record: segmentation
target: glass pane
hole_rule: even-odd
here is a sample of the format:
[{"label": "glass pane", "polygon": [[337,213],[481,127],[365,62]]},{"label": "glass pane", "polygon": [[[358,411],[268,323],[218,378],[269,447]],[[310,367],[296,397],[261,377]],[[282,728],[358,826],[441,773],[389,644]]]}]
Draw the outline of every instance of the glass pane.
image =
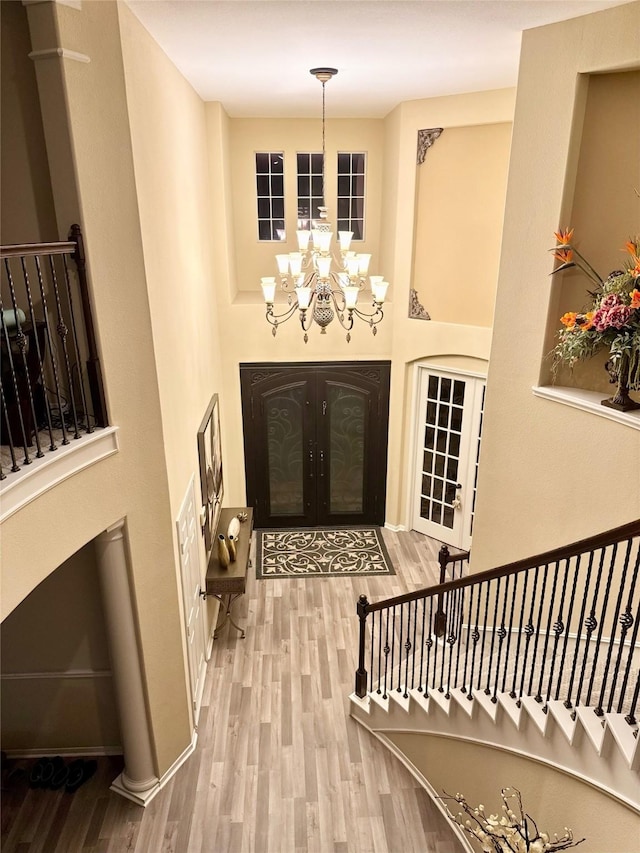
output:
[{"label": "glass pane", "polygon": [[453,482],[457,482],[458,463],[458,459],[454,457],[450,457],[447,462],[447,479]]},{"label": "glass pane", "polygon": [[442,430],[438,430],[436,447],[438,451],[442,453],[446,453],[447,437],[447,432]]},{"label": "glass pane", "polygon": [[442,524],[448,528],[452,529],[454,525],[454,512],[453,508],[444,506],[443,520]]},{"label": "glass pane", "polygon": [[463,409],[456,407],[452,407],[451,425],[451,429],[457,432],[461,432],[462,426],[462,419]]},{"label": "glass pane", "polygon": [[298,196],[308,196],[310,193],[310,180],[308,176],[300,175],[298,178]]},{"label": "glass pane", "polygon": [[363,511],[364,471],[364,452],[366,397],[364,393],[351,389],[346,389],[339,386],[329,386],[330,471],[330,484],[329,507],[331,513],[359,513]]},{"label": "glass pane", "polygon": [[258,200],[258,218],[270,218],[271,208],[270,202],[268,197],[259,197]]},{"label": "glass pane", "polygon": [[431,427],[427,427],[425,431],[425,442],[424,446],[431,449],[434,447],[435,437],[435,430]]},{"label": "glass pane", "polygon": [[440,405],[438,416],[438,426],[442,427],[446,429],[448,425],[449,417],[449,407],[445,405]]},{"label": "glass pane", "polygon": [[460,443],[460,435],[456,433],[450,433],[449,452],[452,456],[459,457]]},{"label": "glass pane", "polygon": [[268,153],[256,153],[256,172],[264,174],[269,172],[269,162],[270,158]]},{"label": "glass pane", "polygon": [[313,176],[311,180],[311,187],[312,195],[321,199],[322,195],[322,177]]},{"label": "glass pane", "polygon": [[[349,225],[348,224],[349,208],[349,200],[346,198],[339,198],[337,202],[337,213],[338,217],[342,220],[347,220],[345,226]],[[351,230],[350,228],[346,227],[345,228],[341,228],[341,230]]]},{"label": "glass pane", "polygon": [[430,500],[423,497],[420,504],[420,514],[422,518],[428,519],[430,518],[431,502]]},{"label": "glass pane", "polygon": [[264,175],[257,175],[257,196],[269,196],[269,180],[268,176]]},{"label": "glass pane", "polygon": [[310,156],[308,153],[297,153],[297,169],[298,173],[309,173]]},{"label": "glass pane", "polygon": [[436,402],[429,402],[427,405],[426,418],[426,422],[429,424],[435,424],[436,420]]},{"label": "glass pane", "polygon": [[354,153],[352,156],[352,173],[364,174],[365,170],[365,153]]},{"label": "glass pane", "polygon": [[271,157],[271,173],[283,174],[283,155],[273,154]]},{"label": "glass pane", "polygon": [[260,220],[258,223],[258,234],[260,240],[272,240],[272,233],[271,224],[269,220]]},{"label": "glass pane", "polygon": [[322,154],[318,153],[311,154],[311,174],[322,174]]},{"label": "glass pane", "polygon": [[362,220],[351,220],[351,229],[353,233],[353,240],[364,240],[364,224]]},{"label": "glass pane", "polygon": [[434,376],[429,376],[428,385],[428,397],[431,399],[438,399],[438,377]]},{"label": "glass pane", "polygon": [[351,165],[351,158],[350,154],[340,153],[338,155],[338,174],[342,175],[349,174]]},{"label": "glass pane", "polygon": [[423,457],[423,472],[431,472],[433,464],[433,454],[430,450],[425,450]]},{"label": "glass pane", "polygon": [[455,380],[454,385],[454,391],[453,402],[457,405],[463,405],[464,401],[465,387],[465,382]]},{"label": "glass pane", "polygon": [[431,484],[432,478],[429,476],[423,476],[422,481],[422,495],[429,497],[431,493]]},{"label": "glass pane", "polygon": [[440,477],[444,477],[444,466],[445,456],[438,454],[436,454],[435,461],[435,474]]},{"label": "glass pane", "polygon": [[271,194],[274,196],[284,196],[283,175],[272,175],[271,180]]},{"label": "glass pane", "polygon": [[455,498],[456,488],[456,484],[447,481],[445,488],[445,503],[451,504]]},{"label": "glass pane", "polygon": [[441,391],[440,398],[445,401],[449,401],[451,396],[451,390],[452,384],[451,380],[447,378],[443,378],[441,382]]},{"label": "glass pane", "polygon": [[350,180],[349,176],[339,176],[338,178],[337,187],[338,195],[342,197],[348,197],[350,194]]},{"label": "glass pane", "polygon": [[438,478],[434,478],[433,483],[433,491],[432,496],[434,500],[441,501],[443,497],[443,481]]},{"label": "glass pane", "polygon": [[302,425],[304,398],[304,388],[300,386],[276,394],[265,401],[268,449],[268,467],[270,510],[271,515],[298,515],[304,513]]},{"label": "glass pane", "polygon": [[272,214],[274,218],[279,219],[284,219],[284,198],[274,198],[272,204]]}]

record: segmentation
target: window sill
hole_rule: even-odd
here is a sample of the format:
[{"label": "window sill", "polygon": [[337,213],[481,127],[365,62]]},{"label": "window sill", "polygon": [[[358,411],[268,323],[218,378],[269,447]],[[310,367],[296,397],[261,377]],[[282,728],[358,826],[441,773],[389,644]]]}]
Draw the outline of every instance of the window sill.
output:
[{"label": "window sill", "polygon": [[600,405],[605,396],[601,392],[591,391],[576,388],[559,386],[534,386],[532,390],[534,395],[541,398],[553,401],[597,415],[617,422],[635,429],[640,430],[640,410],[623,412]]}]

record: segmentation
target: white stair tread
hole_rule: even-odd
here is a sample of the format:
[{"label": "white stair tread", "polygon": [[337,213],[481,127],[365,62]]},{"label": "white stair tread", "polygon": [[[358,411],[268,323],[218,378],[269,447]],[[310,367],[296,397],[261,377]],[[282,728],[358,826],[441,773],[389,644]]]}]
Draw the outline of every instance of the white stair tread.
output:
[{"label": "white stair tread", "polygon": [[384,698],[383,694],[376,691],[371,691],[369,695],[373,703],[379,705],[384,711],[388,713],[389,709],[389,700],[388,696]]},{"label": "white stair tread", "polygon": [[630,769],[634,769],[634,767],[640,759],[640,750],[638,747],[638,741],[640,736],[638,733],[638,726],[632,726],[627,723],[623,714],[610,713],[606,713],[605,717],[607,725],[610,729],[617,744],[626,759]]},{"label": "white stair tread", "polygon": [[508,693],[498,693],[498,699],[500,704],[504,710],[515,724],[517,730],[520,729],[523,711],[522,706],[517,704],[517,700],[512,698]]},{"label": "white stair tread", "polygon": [[470,700],[468,693],[463,693],[460,688],[452,688],[450,691],[451,696],[464,711],[471,717],[473,717],[475,709],[477,706],[472,697]]},{"label": "white stair tread", "polygon": [[447,697],[447,689],[445,685],[442,692],[437,688],[430,689],[428,694],[429,698],[444,710],[448,714],[450,714],[451,699]]},{"label": "white stair tread", "polygon": [[606,728],[604,717],[600,717],[595,714],[593,707],[587,707],[581,706],[577,708],[577,715],[588,736],[600,756],[602,752],[607,729]]},{"label": "white stair tread", "polygon": [[497,702],[492,702],[492,696],[485,693],[483,689],[473,691],[473,696],[475,701],[489,716],[495,722],[497,717],[499,704]]},{"label": "white stair tread", "polygon": [[545,736],[549,718],[549,714],[543,712],[544,704],[542,703],[536,702],[535,698],[530,696],[526,696],[522,698],[522,706],[543,735]]},{"label": "white stair tread", "polygon": [[417,688],[413,688],[410,693],[414,706],[416,705],[420,707],[425,713],[429,713],[430,704],[430,700],[428,696],[425,697],[423,690],[418,690]]},{"label": "white stair tread", "polygon": [[409,712],[411,701],[409,693],[405,696],[405,688],[401,686],[400,690],[394,689],[388,693],[390,699],[401,707],[407,712]]},{"label": "white stair tread", "polygon": [[356,695],[356,693],[351,693],[349,697],[350,702],[357,707],[366,714],[370,714],[370,704],[371,706],[370,694],[367,694],[365,697],[361,698]]},{"label": "white stair tread", "polygon": [[577,720],[573,718],[571,709],[567,709],[562,701],[558,700],[549,700],[548,704],[549,710],[567,739],[568,743],[572,746],[577,724]]}]

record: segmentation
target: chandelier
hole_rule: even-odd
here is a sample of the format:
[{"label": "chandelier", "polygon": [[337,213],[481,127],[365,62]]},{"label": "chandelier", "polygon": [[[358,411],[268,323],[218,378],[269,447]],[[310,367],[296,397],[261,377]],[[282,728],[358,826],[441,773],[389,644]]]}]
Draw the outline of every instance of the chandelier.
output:
[{"label": "chandelier", "polygon": [[[339,72],[334,68],[314,68],[309,71],[322,83],[322,206],[318,206],[319,218],[311,220],[311,230],[297,230],[298,251],[287,254],[277,254],[276,258],[280,288],[288,294],[288,308],[279,314],[275,314],[274,305],[277,283],[276,276],[262,277],[261,283],[266,309],[266,319],[272,326],[272,335],[276,335],[278,325],[297,315],[304,333],[304,342],[308,341],[308,331],[314,323],[320,327],[322,334],[326,334],[326,328],[336,318],[347,333],[346,340],[350,342],[355,317],[368,324],[375,336],[377,324],[384,318],[382,307],[385,300],[388,284],[381,275],[368,275],[370,254],[359,254],[351,250],[352,232],[338,231],[339,250],[332,249],[333,232],[324,203],[325,143],[325,84]],[[369,280],[371,310],[363,310],[357,302],[367,285],[367,276]]]}]

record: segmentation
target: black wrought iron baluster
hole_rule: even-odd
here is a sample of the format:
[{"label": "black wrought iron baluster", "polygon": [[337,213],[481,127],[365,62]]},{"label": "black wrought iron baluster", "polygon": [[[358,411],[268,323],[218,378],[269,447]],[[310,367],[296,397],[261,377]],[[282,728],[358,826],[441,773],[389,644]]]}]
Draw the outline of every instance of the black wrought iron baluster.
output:
[{"label": "black wrought iron baluster", "polygon": [[429,597],[429,610],[428,633],[427,638],[424,642],[427,648],[427,659],[424,695],[428,696],[430,684],[429,683],[429,677],[431,670],[431,652],[433,645],[433,641],[432,634],[434,630],[433,620],[434,616],[433,611],[433,597]]},{"label": "black wrought iron baluster", "polygon": [[[542,691],[542,687],[546,665],[546,661],[555,603],[555,599],[558,583],[559,564],[556,560],[549,606],[544,634],[543,652],[535,701],[541,704],[543,703]],[[542,631],[542,605],[541,607],[539,625],[539,631]],[[547,564],[545,574],[549,575],[549,567]],[[547,708],[543,706],[543,710],[546,714]],[[544,599],[544,588],[543,590],[543,601]]]},{"label": "black wrought iron baluster", "polygon": [[[542,611],[544,606],[547,581],[548,579],[549,565],[545,563],[543,574],[542,588],[539,605],[537,619],[537,624],[535,628],[535,634],[533,656],[531,663],[531,669],[527,693],[530,697],[532,691],[533,680],[536,672],[537,653],[542,623]],[[536,695],[536,701],[542,701],[538,697]]]},{"label": "black wrought iron baluster", "polygon": [[373,688],[374,680],[374,660],[375,638],[376,635],[375,630],[375,626],[376,612],[374,611],[371,616],[370,646],[370,661],[368,685],[368,691],[371,692]]},{"label": "black wrought iron baluster", "polygon": [[[57,449],[55,443],[49,402],[46,391],[45,378],[46,342],[44,351],[42,351],[40,344],[40,336],[38,333],[38,322],[36,317],[26,261],[23,255],[21,261],[27,296],[30,318],[34,332],[34,337],[39,369],[39,374],[42,384],[42,394],[44,409],[46,417],[49,436],[49,451],[53,451]],[[39,259],[35,255],[36,269],[39,273]],[[36,429],[40,428],[40,424],[36,424]]]},{"label": "black wrought iron baluster", "polygon": [[[74,439],[80,438],[77,418],[77,413],[73,383],[73,379],[69,357],[67,342],[68,328],[64,320],[57,278],[53,256],[49,256],[50,268],[57,314],[57,331],[61,342],[68,385],[68,391],[71,404],[71,409],[74,425]],[[64,412],[61,410],[61,420],[64,421]]]},{"label": "black wrought iron baluster", "polygon": [[406,637],[404,646],[405,652],[405,675],[404,686],[405,686],[403,698],[408,698],[409,682],[408,670],[409,666],[409,659],[412,648],[412,644],[410,639],[411,635],[411,600],[407,604],[408,612],[407,616]]},{"label": "black wrought iron baluster", "polygon": [[376,693],[381,694],[382,674],[383,670],[382,665],[382,639],[383,635],[382,626],[382,611],[378,611],[379,624],[378,639],[378,657],[377,674],[378,676]]},{"label": "black wrought iron baluster", "polygon": [[[31,437],[25,420],[23,407],[24,395],[20,388],[16,366],[14,362],[14,352],[12,343],[17,347],[21,373],[27,384],[28,404],[31,411],[34,424],[36,419],[27,358],[28,340],[22,328],[9,259],[5,258],[5,266],[16,330],[12,340],[10,336],[2,312],[2,324],[5,341],[15,397],[16,406],[15,406],[22,435],[22,444],[24,451],[23,465],[32,464],[28,449],[31,445]],[[36,456],[43,456],[42,452],[38,444]],[[3,304],[0,300],[0,311],[4,312]]]},{"label": "black wrought iron baluster", "polygon": [[49,351],[50,360],[54,381],[54,390],[60,415],[62,438],[62,446],[69,444],[64,416],[64,411],[58,365],[54,345],[53,346],[54,339],[53,332],[51,327],[44,279],[39,257],[35,256],[35,262],[39,284],[40,294],[45,325],[46,339]]},{"label": "black wrought iron baluster", "polygon": [[[636,612],[634,616],[632,602],[637,582],[640,563],[640,538],[636,542],[638,549],[634,568],[634,572],[624,613],[620,616],[621,636],[618,657],[614,674],[612,680],[612,686],[616,685],[627,633],[631,627],[633,627],[627,660],[621,685],[617,709],[618,714],[622,713],[630,669],[635,649],[640,621],[638,611],[640,607],[636,606]],[[614,697],[614,690],[612,690],[608,707],[609,712],[611,711]]]},{"label": "black wrought iron baluster", "polygon": [[[569,569],[569,559],[565,559],[565,568],[562,586],[561,598],[558,610],[558,616],[552,627],[554,635],[554,640],[551,661],[544,706],[543,710],[546,712],[551,694],[554,675],[557,657],[557,651],[560,638],[567,629],[564,619],[564,603],[565,603]],[[547,641],[549,634],[547,630]],[[560,670],[560,677],[562,674],[562,670]]]},{"label": "black wrought iron baluster", "polygon": [[487,681],[484,690],[485,695],[489,696],[491,693],[490,685],[491,677],[491,670],[494,663],[494,650],[496,631],[498,604],[501,586],[501,578],[497,578],[497,589],[492,593],[494,606],[493,611],[494,609],[491,631],[491,637],[490,650],[488,664]]},{"label": "black wrought iron baluster", "polygon": [[[498,641],[498,650],[495,674],[493,694],[491,700],[493,704],[497,703],[498,682],[500,677],[500,668],[502,660],[502,652],[504,640],[507,635],[507,631],[505,627],[506,608],[510,583],[510,576],[505,577],[505,587],[502,599],[503,603],[500,626],[497,631]],[[497,598],[499,599],[501,590],[500,587],[500,579],[498,579],[498,589]],[[506,679],[506,659],[505,661],[505,670],[503,680],[503,684]]]},{"label": "black wrought iron baluster", "polygon": [[[607,607],[613,579],[614,568],[618,549],[618,543],[614,543],[612,547],[611,557],[609,565],[609,571],[607,577],[600,616],[600,623],[598,627],[590,679],[585,704],[590,706],[598,659],[600,651],[602,635],[604,627],[604,623],[607,611]],[[602,709],[599,707],[595,709],[595,713],[599,716],[603,714]]]},{"label": "black wrought iron baluster", "polygon": [[468,693],[467,684],[467,678],[469,659],[469,647],[472,631],[472,619],[475,590],[475,585],[467,588],[469,593],[468,612],[468,622],[466,632],[466,638],[464,660],[463,682],[462,684],[461,691],[464,695]]},{"label": "black wrought iron baluster", "polygon": [[476,607],[475,624],[471,637],[473,644],[473,652],[471,670],[469,681],[469,687],[468,698],[470,701],[473,697],[474,673],[475,668],[476,654],[478,650],[478,643],[480,639],[479,624],[480,609],[482,594],[484,587],[484,583],[481,583],[478,589],[478,595]]},{"label": "black wrought iron baluster", "polygon": [[420,660],[419,681],[417,690],[422,693],[424,655],[425,641],[426,604],[426,599],[422,599],[422,625],[420,651]]},{"label": "black wrought iron baluster", "polygon": [[385,700],[388,695],[387,690],[387,686],[389,658],[390,649],[389,644],[389,628],[390,612],[388,607],[385,612],[386,613],[385,632],[385,645],[383,650],[385,658],[384,667],[384,687],[382,696]]},{"label": "black wrought iron baluster", "polygon": [[457,596],[458,600],[457,609],[456,632],[457,636],[455,673],[454,686],[458,687],[460,672],[460,659],[462,647],[462,635],[464,620],[464,609],[466,597],[469,587],[457,589]]},{"label": "black wrought iron baluster", "polygon": [[521,601],[519,624],[516,647],[514,668],[512,684],[510,694],[510,698],[514,700],[517,698],[516,687],[518,672],[518,665],[520,661],[520,653],[521,639],[524,633],[524,615],[526,603],[530,571],[528,568],[524,573],[524,586],[522,594]]},{"label": "black wrought iron baluster", "polygon": [[[9,420],[9,414],[2,384],[0,381],[0,397],[2,404],[2,409],[5,420],[10,453],[12,463],[11,472],[16,472],[20,470],[17,461]],[[3,471],[1,479],[6,478]],[[0,302],[0,311],[1,309],[1,300]]]},{"label": "black wrought iron baluster", "polygon": [[91,421],[91,417],[87,407],[84,377],[83,360],[78,338],[78,334],[73,301],[71,282],[70,280],[67,256],[63,254],[62,258],[63,262],[66,291],[72,330],[72,338],[74,343],[78,372],[78,383],[82,405],[82,409],[85,420],[85,431],[90,434],[94,431]]},{"label": "black wrought iron baluster", "polygon": [[365,667],[366,620],[368,613],[368,602],[365,595],[360,595],[357,605],[357,613],[359,620],[359,662],[355,680],[355,693],[359,698],[363,698],[367,692],[367,673]]},{"label": "black wrought iron baluster", "polygon": [[[569,638],[571,629],[577,584],[581,561],[582,554],[578,554],[574,566],[572,587],[566,625],[566,630],[564,634],[564,640],[559,669],[555,695],[553,699],[558,700],[565,670],[565,664]],[[563,703],[565,708],[569,708],[571,704],[567,705],[567,699],[566,696]],[[572,682],[574,674],[572,670],[570,678]],[[576,636],[576,643],[578,639]]]},{"label": "black wrought iron baluster", "polygon": [[[603,715],[604,697],[607,689],[610,666],[614,648],[617,624],[620,618],[620,612],[624,595],[624,591],[632,544],[632,540],[627,540],[627,544],[621,581],[612,620],[604,673],[603,675],[600,695],[595,713],[599,716]],[[623,637],[620,638],[620,650],[622,650]],[[613,686],[615,689],[615,678],[614,676]]]},{"label": "black wrought iron baluster", "polygon": [[575,677],[578,671],[578,661],[581,639],[582,641],[582,628],[585,623],[584,617],[586,610],[591,582],[593,564],[595,552],[591,551],[589,555],[584,592],[582,598],[582,603],[579,617],[574,650],[573,661],[571,668],[571,674],[566,698],[564,704],[567,709],[572,709],[572,696]]},{"label": "black wrought iron baluster", "polygon": [[418,600],[416,600],[414,604],[413,636],[412,647],[412,664],[411,689],[415,689],[415,677],[417,664],[417,660],[416,658],[418,649],[417,642],[418,605]]},{"label": "black wrought iron baluster", "polygon": [[443,632],[441,638],[441,652],[440,679],[439,692],[444,693],[445,681],[445,671],[447,648],[447,642],[450,630],[451,613],[453,609],[452,595],[447,591],[444,596],[446,617]]},{"label": "black wrought iron baluster", "polygon": [[640,694],[640,668],[637,674],[635,687],[630,707],[629,712],[625,717],[625,721],[630,725],[635,725],[637,721],[636,716],[636,711]]},{"label": "black wrought iron baluster", "polygon": [[502,681],[500,689],[503,694],[506,693],[506,684],[508,672],[510,657],[511,642],[513,631],[513,625],[515,609],[515,602],[516,592],[520,577],[519,572],[513,576],[513,583],[508,630],[507,635],[507,643],[505,651],[505,662]]},{"label": "black wrought iron baluster", "polygon": [[526,637],[525,644],[525,649],[523,661],[521,678],[518,697],[516,701],[517,706],[520,707],[522,703],[522,697],[524,694],[524,682],[526,677],[528,656],[531,637],[535,631],[533,623],[533,615],[538,583],[540,566],[536,566],[534,570],[534,579],[531,600],[531,604],[528,621],[524,628],[524,632]]},{"label": "black wrought iron baluster", "polygon": [[[575,704],[575,710],[579,706],[581,698],[583,685],[586,672],[586,667],[592,633],[598,627],[598,622],[595,616],[595,610],[599,594],[606,553],[606,548],[600,549],[600,556],[591,608],[590,613],[584,623],[586,630],[585,646],[583,656]],[[577,716],[574,709],[573,717]]]},{"label": "black wrought iron baluster", "polygon": [[[402,650],[404,647],[402,641],[403,634],[402,631],[403,627],[402,612],[405,604],[400,604],[400,636],[398,640],[398,685],[395,690],[400,694],[402,691]],[[395,613],[395,606],[394,611]],[[395,637],[395,630],[394,635]]]}]

